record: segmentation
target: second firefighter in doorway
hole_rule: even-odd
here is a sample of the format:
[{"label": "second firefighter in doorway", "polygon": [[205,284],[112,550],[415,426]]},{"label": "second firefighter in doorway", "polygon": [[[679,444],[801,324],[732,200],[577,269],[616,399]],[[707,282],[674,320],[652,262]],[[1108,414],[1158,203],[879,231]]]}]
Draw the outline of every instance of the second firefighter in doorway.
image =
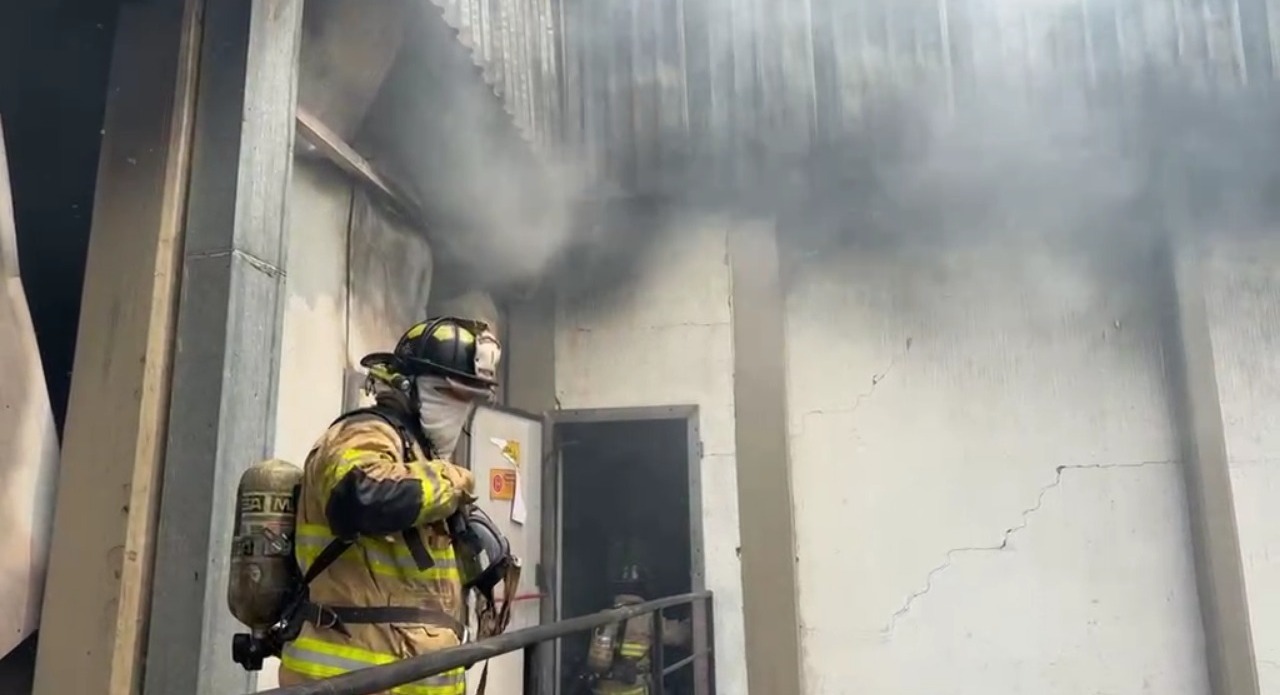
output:
[{"label": "second firefighter in doorway", "polygon": [[[654,613],[633,618],[620,625],[616,624],[601,627],[593,633],[587,657],[586,670],[579,682],[578,692],[584,692],[588,686],[592,695],[650,695],[653,685],[651,650],[656,648],[688,646],[692,636],[689,623],[660,617]],[[629,564],[622,569],[615,582],[614,608],[644,603],[645,575],[641,565]],[[662,620],[662,645],[653,645],[655,620]]]}]

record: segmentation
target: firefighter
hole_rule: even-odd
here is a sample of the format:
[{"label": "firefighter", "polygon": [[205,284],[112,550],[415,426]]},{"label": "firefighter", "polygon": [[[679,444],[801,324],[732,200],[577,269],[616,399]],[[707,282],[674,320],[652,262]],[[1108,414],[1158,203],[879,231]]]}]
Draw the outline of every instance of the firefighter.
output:
[{"label": "firefighter", "polygon": [[[649,695],[652,687],[651,654],[655,616],[662,621],[662,647],[687,647],[691,639],[689,621],[677,621],[649,614],[630,619],[622,625],[606,626],[595,631],[590,644],[583,682],[590,682],[592,695]],[[627,564],[621,570],[614,583],[614,608],[643,603],[645,590],[645,572],[640,564]]]},{"label": "firefighter", "polygon": [[[279,680],[282,686],[329,677],[458,645],[465,639],[466,612],[460,550],[450,524],[460,508],[476,501],[471,473],[450,460],[477,404],[492,399],[502,347],[486,323],[446,316],[417,324],[404,333],[393,352],[369,355],[360,362],[368,371],[367,387],[377,404],[342,416],[321,436],[306,459],[298,504],[295,557],[309,581],[301,632],[284,646]],[[465,695],[464,669],[457,670],[389,690],[396,695]]]}]

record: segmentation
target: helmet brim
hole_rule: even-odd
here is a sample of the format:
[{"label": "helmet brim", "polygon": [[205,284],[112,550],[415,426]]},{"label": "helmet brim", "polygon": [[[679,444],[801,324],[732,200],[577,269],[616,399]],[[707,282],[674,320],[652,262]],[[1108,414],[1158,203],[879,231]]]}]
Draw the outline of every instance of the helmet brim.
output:
[{"label": "helmet brim", "polygon": [[392,353],[386,352],[376,352],[364,356],[360,360],[359,364],[363,367],[369,369],[380,366],[396,366],[400,361],[398,357]]}]

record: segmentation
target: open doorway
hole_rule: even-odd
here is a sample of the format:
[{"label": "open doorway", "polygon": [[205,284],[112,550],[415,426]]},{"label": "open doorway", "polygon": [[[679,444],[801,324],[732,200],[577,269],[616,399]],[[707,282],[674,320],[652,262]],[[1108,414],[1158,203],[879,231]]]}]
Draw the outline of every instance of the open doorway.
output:
[{"label": "open doorway", "polygon": [[[559,494],[557,535],[553,557],[543,557],[557,569],[556,618],[565,619],[612,607],[616,577],[626,563],[644,567],[644,598],[650,599],[703,589],[703,578],[697,409],[692,406],[647,408],[559,411],[553,417],[553,439],[559,454],[555,472]],[[560,693],[569,695],[587,654],[590,636],[584,634],[562,640],[558,662]],[[692,695],[692,673],[684,668],[666,679],[666,692],[675,695]],[[687,656],[686,649],[668,648],[668,663]],[[674,619],[689,618],[687,614],[674,609],[665,616]]]}]

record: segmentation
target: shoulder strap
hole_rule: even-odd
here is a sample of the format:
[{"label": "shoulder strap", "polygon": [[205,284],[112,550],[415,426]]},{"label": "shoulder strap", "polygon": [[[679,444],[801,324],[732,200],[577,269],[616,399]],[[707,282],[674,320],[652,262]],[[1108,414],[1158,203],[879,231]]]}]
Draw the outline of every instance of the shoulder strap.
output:
[{"label": "shoulder strap", "polygon": [[407,421],[399,410],[380,404],[375,405],[350,411],[345,413],[334,421],[331,426],[347,419],[362,415],[370,415],[380,418],[395,429],[401,437],[402,449],[402,459],[407,462],[415,460],[411,443],[415,441],[428,457],[433,457],[433,450],[425,436],[415,424]]},{"label": "shoulder strap", "polygon": [[354,539],[346,538],[336,538],[324,547],[302,578],[303,586],[307,586],[345,552],[354,543]]}]

